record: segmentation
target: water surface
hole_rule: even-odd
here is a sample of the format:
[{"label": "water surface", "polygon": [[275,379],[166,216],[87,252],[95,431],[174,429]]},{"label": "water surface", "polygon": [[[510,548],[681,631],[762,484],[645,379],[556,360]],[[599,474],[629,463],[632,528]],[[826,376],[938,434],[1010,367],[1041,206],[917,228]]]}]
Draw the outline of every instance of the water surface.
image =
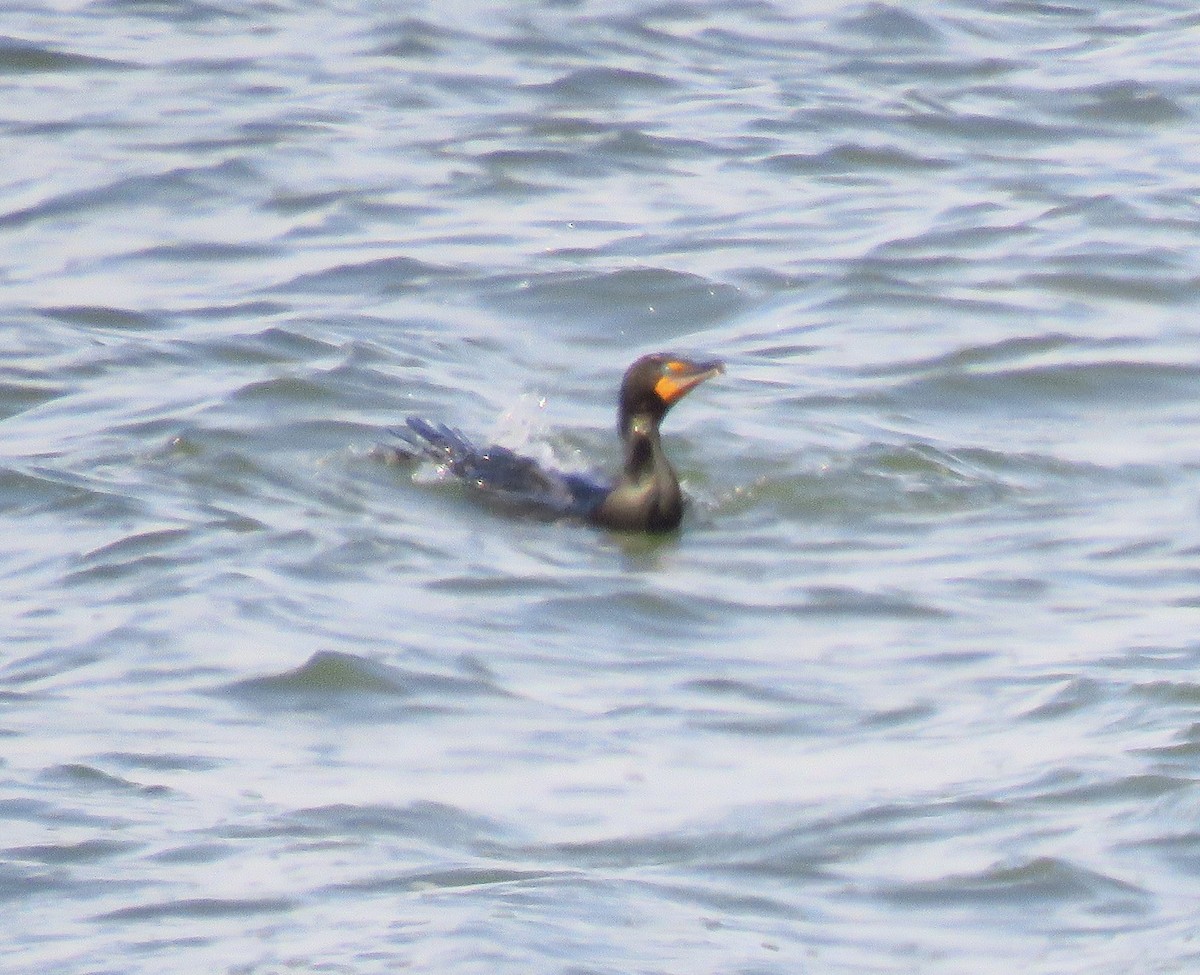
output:
[{"label": "water surface", "polygon": [[[1176,972],[1194,969],[1199,845],[1200,333],[1197,329],[1200,17],[1185,3],[779,3],[309,4],[111,1],[13,6],[0,29],[0,518],[0,787],[3,968],[16,972],[945,972]],[[371,454],[414,411],[573,470],[615,467],[614,388],[635,355],[664,348],[725,359],[729,370],[671,413],[664,434],[693,502],[680,535],[655,541],[505,517],[478,505],[430,465],[409,472]]]}]

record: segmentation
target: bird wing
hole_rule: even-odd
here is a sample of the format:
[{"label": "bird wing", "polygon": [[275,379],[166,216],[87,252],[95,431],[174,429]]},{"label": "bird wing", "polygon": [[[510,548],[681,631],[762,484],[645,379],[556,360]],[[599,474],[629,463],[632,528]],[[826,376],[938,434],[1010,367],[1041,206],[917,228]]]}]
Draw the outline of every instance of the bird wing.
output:
[{"label": "bird wing", "polygon": [[564,473],[546,468],[534,460],[497,444],[479,448],[459,431],[443,424],[434,424],[419,417],[408,417],[406,429],[395,432],[415,451],[414,456],[430,460],[442,466],[458,479],[508,505],[556,517],[589,517],[607,496],[609,488],[581,474]]}]

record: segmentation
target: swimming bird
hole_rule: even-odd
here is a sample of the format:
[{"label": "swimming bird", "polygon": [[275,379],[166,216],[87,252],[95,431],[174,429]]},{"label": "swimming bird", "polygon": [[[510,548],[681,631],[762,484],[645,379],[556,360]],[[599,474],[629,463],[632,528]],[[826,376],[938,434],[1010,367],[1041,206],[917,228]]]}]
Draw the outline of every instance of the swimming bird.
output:
[{"label": "swimming bird", "polygon": [[416,417],[408,417],[406,429],[397,432],[406,445],[388,452],[388,460],[431,460],[490,499],[509,507],[557,518],[575,518],[615,531],[661,533],[675,530],[681,522],[684,500],[678,479],[662,448],[659,426],[670,408],[697,385],[725,371],[719,361],[695,361],[665,352],[641,356],[625,372],[619,395],[618,430],[625,451],[621,474],[610,484],[599,483],[584,475],[551,470],[502,446],[477,447],[457,430]]}]

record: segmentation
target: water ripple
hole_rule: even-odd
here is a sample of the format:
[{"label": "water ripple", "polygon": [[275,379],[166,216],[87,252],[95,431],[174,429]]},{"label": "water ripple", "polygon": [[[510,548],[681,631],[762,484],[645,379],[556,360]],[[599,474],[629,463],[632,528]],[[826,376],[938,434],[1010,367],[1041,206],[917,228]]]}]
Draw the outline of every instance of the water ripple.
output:
[{"label": "water ripple", "polygon": [[466,706],[466,700],[480,696],[507,696],[507,692],[480,673],[459,675],[409,670],[343,652],[321,651],[299,667],[281,674],[238,681],[221,689],[221,693],[242,700],[255,707],[270,710],[329,711],[353,714],[356,710],[369,718],[378,712],[390,714],[398,712],[423,713],[454,706]]},{"label": "water ripple", "polygon": [[[1195,142],[1195,10],[1180,0],[1143,4],[953,0],[943,5],[661,1],[397,6],[103,0],[88,4],[10,3],[0,50],[5,165],[0,173],[0,275],[6,356],[0,375],[0,581],[4,960],[19,971],[594,971],[1181,971],[1196,968],[1188,892],[1196,887],[1198,524]],[[692,501],[681,533],[653,541],[510,517],[372,457],[409,412],[431,416],[570,469],[620,469],[614,422],[620,373],[637,354],[661,348],[723,357],[729,371],[665,418],[663,441]]]}]

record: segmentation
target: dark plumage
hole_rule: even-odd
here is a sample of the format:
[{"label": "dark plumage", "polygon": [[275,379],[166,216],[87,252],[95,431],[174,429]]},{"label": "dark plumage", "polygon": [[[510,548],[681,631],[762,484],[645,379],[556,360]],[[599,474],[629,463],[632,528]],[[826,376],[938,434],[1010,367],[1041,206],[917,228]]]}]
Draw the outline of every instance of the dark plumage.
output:
[{"label": "dark plumage", "polygon": [[445,466],[452,474],[501,503],[554,517],[575,517],[612,530],[639,532],[668,532],[680,526],[684,502],[677,477],[662,449],[659,426],[670,407],[698,384],[724,371],[720,361],[697,362],[661,352],[637,359],[625,373],[619,398],[618,430],[624,445],[623,471],[613,484],[599,484],[584,476],[549,470],[530,459],[498,445],[479,449],[456,430],[415,417],[407,418],[407,428],[400,432],[408,447],[393,451],[392,456],[403,459],[429,459]]}]

